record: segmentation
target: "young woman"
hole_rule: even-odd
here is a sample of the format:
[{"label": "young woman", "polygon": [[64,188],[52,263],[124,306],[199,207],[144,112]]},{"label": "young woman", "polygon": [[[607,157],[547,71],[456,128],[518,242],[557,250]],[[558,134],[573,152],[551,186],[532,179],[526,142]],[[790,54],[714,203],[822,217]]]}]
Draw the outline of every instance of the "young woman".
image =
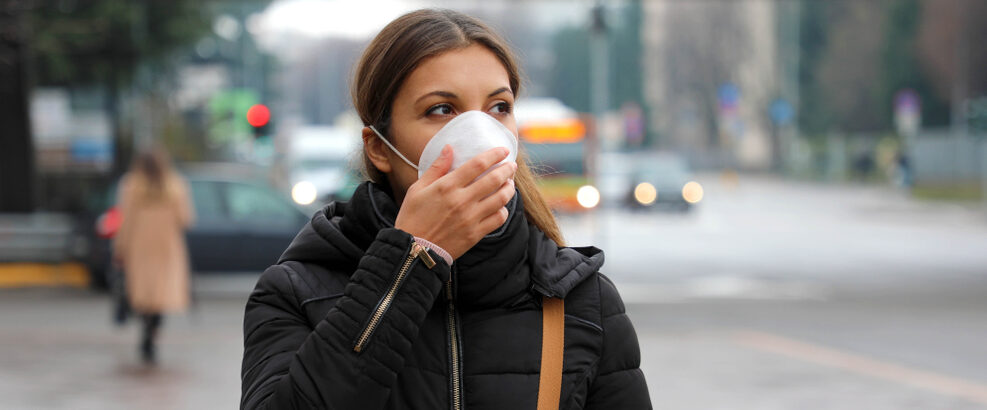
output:
[{"label": "young woman", "polygon": [[[370,180],[359,187],[349,203],[333,203],[314,215],[275,265],[264,273],[247,303],[244,327],[245,347],[242,371],[242,408],[421,409],[535,409],[538,394],[542,344],[543,296],[563,298],[565,310],[563,369],[559,409],[636,409],[652,407],[641,369],[637,338],[613,284],[598,272],[604,257],[598,248],[560,248],[563,241],[556,221],[540,195],[522,154],[513,162],[517,147],[489,149],[473,157],[460,157],[482,137],[468,130],[505,130],[491,138],[516,142],[517,129],[511,108],[521,87],[517,63],[502,38],[470,16],[447,10],[420,10],[400,17],[385,27],[367,48],[358,65],[353,90],[354,104],[363,122],[364,166]],[[452,141],[445,146],[428,146],[433,138]]]},{"label": "young woman", "polygon": [[122,178],[118,191],[118,205],[122,218],[122,222],[113,242],[114,263],[124,268],[126,292],[132,309],[141,315],[143,328],[140,350],[143,360],[152,364],[156,359],[155,344],[163,313],[178,312],[185,310],[189,303],[189,264],[184,231],[192,222],[194,215],[186,182],[177,172],[173,172],[164,149],[159,148],[139,154],[130,171]]}]

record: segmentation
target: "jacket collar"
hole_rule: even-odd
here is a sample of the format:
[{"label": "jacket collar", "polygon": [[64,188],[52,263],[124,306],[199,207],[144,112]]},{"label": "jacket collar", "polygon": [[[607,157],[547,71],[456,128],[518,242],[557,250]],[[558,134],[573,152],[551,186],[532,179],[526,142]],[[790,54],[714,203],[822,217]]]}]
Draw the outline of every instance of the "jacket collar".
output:
[{"label": "jacket collar", "polygon": [[[527,221],[522,200],[517,193],[508,205],[509,218],[501,228],[483,238],[479,243],[454,262],[454,284],[457,303],[462,309],[476,309],[515,305],[540,294],[555,297],[564,297],[574,287],[597,271],[603,264],[604,256],[602,251],[594,247],[574,248],[560,247]],[[322,264],[331,269],[354,269],[381,229],[393,227],[399,208],[385,187],[366,181],[358,187],[349,202],[333,202],[315,214],[309,224],[305,226],[281,257],[281,262],[291,260]]]}]

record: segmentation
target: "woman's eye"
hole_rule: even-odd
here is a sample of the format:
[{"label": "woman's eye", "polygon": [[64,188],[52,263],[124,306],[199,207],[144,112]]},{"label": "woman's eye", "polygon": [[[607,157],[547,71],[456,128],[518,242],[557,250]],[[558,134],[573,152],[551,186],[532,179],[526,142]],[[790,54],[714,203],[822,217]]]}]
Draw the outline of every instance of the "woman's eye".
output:
[{"label": "woman's eye", "polygon": [[447,104],[440,104],[430,108],[426,113],[426,115],[449,115],[453,114],[453,110],[451,106]]},{"label": "woman's eye", "polygon": [[489,111],[500,114],[506,114],[511,112],[511,106],[509,103],[505,102],[501,102],[497,104]]}]

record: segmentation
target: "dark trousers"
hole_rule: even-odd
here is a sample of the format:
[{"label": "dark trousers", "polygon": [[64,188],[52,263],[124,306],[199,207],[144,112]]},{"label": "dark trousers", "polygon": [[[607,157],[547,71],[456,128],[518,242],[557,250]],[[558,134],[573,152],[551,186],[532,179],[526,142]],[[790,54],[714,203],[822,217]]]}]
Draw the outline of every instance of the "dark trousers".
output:
[{"label": "dark trousers", "polygon": [[163,320],[161,313],[154,313],[152,314],[142,314],[141,316],[143,324],[141,347],[141,352],[145,361],[151,362],[155,360],[155,342],[158,332]]}]

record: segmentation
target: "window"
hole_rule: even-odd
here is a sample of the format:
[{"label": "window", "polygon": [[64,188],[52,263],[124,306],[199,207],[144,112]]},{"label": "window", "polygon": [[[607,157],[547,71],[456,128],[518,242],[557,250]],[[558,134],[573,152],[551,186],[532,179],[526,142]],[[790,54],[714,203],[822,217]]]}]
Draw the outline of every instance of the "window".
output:
[{"label": "window", "polygon": [[228,202],[231,218],[235,221],[250,221],[258,223],[284,224],[297,222],[298,212],[274,191],[262,186],[239,183],[229,183],[227,187]]},{"label": "window", "polygon": [[220,183],[203,181],[189,181],[193,205],[195,210],[197,220],[213,220],[220,219],[223,215],[220,189],[221,189]]}]

